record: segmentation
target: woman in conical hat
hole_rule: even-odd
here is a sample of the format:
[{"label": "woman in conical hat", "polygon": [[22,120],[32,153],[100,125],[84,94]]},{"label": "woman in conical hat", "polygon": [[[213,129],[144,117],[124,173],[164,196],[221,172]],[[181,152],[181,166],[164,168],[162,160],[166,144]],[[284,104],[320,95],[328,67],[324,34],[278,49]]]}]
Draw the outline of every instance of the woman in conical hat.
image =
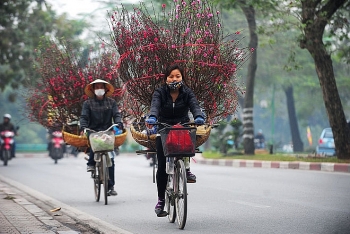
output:
[{"label": "woman in conical hat", "polygon": [[[109,128],[113,123],[118,124],[119,129],[123,130],[122,117],[117,105],[117,102],[111,97],[114,91],[114,87],[106,81],[99,79],[97,79],[86,86],[84,90],[85,94],[90,97],[88,100],[84,101],[80,118],[80,126],[81,134],[83,134],[83,131],[86,127],[95,131],[103,131]],[[115,180],[114,179],[114,160],[112,157],[112,165],[109,169],[109,173],[108,192],[109,195],[117,195],[117,193],[114,189]],[[94,152],[90,149],[89,159],[87,163],[87,171],[89,172],[95,170]]]},{"label": "woman in conical hat", "polygon": [[104,80],[100,79],[96,79],[96,80],[87,85],[84,90],[85,94],[91,98],[92,98],[96,95],[95,92],[95,88],[94,90],[95,84],[103,84],[104,86],[105,92],[105,96],[108,97],[112,96],[113,92],[114,92],[114,88],[111,84]]}]

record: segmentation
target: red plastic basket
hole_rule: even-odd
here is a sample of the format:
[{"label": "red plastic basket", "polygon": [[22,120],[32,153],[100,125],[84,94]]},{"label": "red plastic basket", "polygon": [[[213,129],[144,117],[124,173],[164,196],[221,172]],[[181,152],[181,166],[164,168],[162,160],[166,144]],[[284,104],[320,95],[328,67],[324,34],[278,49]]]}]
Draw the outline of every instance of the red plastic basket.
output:
[{"label": "red plastic basket", "polygon": [[167,157],[174,157],[178,156],[191,157],[195,155],[196,137],[196,127],[185,127],[181,125],[175,125],[172,127],[168,127],[164,128],[159,131],[161,138],[164,154]]}]

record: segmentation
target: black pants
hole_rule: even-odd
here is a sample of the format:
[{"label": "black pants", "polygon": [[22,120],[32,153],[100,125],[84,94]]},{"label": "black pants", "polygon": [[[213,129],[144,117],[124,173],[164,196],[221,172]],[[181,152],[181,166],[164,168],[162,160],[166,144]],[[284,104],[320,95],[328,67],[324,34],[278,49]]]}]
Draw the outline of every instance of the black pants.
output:
[{"label": "black pants", "polygon": [[165,169],[166,167],[166,159],[164,155],[163,149],[160,136],[157,136],[156,141],[157,155],[158,165],[156,177],[157,183],[158,194],[158,198],[163,199],[165,198],[165,192],[167,181],[168,176]]}]

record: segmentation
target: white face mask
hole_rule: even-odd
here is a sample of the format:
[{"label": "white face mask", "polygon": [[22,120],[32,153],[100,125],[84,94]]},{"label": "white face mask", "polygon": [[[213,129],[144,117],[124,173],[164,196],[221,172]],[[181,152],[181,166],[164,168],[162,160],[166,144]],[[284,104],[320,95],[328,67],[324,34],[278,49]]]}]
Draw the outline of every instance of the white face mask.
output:
[{"label": "white face mask", "polygon": [[105,94],[105,90],[103,89],[97,89],[94,91],[96,96],[103,96]]}]

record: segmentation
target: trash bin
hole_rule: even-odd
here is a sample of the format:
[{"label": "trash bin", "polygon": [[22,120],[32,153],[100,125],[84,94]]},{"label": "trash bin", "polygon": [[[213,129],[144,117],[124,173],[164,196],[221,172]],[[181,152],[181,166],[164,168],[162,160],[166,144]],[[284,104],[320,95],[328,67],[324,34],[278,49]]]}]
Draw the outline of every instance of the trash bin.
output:
[{"label": "trash bin", "polygon": [[269,154],[273,154],[273,144],[270,144],[269,147]]}]

